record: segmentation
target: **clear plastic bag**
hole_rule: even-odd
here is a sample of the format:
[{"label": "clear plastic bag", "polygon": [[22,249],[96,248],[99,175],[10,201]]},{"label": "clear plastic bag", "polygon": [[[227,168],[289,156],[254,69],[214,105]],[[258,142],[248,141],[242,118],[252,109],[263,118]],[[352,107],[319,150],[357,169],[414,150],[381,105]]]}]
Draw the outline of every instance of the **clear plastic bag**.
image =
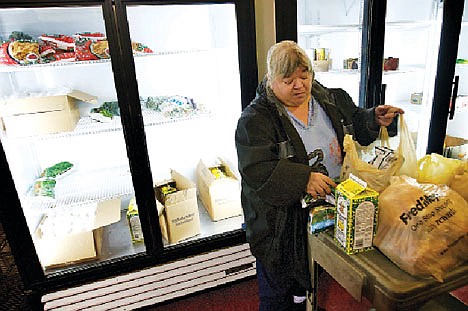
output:
[{"label": "clear plastic bag", "polygon": [[391,176],[403,174],[413,177],[417,175],[417,167],[416,154],[412,138],[402,115],[399,115],[399,139],[398,146],[394,152],[395,159],[384,169],[380,169],[369,163],[370,159],[375,156],[374,151],[376,145],[391,147],[389,136],[386,128],[382,126],[378,140],[369,146],[365,147],[354,141],[351,135],[345,135],[344,142],[344,150],[346,154],[344,159],[340,177],[341,181],[347,179],[349,174],[353,174],[366,182],[369,187],[379,192],[383,191],[389,184]]}]

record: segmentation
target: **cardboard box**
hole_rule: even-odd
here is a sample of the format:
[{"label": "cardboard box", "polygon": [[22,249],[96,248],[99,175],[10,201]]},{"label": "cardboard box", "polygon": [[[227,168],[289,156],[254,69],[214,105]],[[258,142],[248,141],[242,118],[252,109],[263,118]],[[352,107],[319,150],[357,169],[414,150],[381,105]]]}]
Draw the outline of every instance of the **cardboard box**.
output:
[{"label": "cardboard box", "polygon": [[103,228],[99,228],[91,231],[70,234],[59,237],[35,240],[35,247],[41,263],[44,267],[48,268],[61,267],[72,264],[95,259],[99,256],[102,237]]},{"label": "cardboard box", "polygon": [[221,165],[225,168],[226,177],[217,179],[211,172],[208,166],[205,165],[201,159],[197,167],[197,184],[200,197],[210,217],[214,221],[216,221],[230,217],[242,215],[241,194],[240,183],[226,162],[221,159],[220,158],[218,163],[209,167]]},{"label": "cardboard box", "polygon": [[95,104],[97,103],[97,97],[76,90],[64,95],[19,98],[6,100],[0,107],[0,114],[2,118],[4,127],[7,135],[15,137],[23,137],[62,132],[73,131],[80,117],[80,113],[77,105],[77,101],[83,101]]},{"label": "cardboard box", "polygon": [[[165,196],[164,202],[160,202],[164,207],[159,220],[163,237],[171,244],[176,243],[180,241],[200,234],[200,221],[197,200],[195,184],[185,177],[173,170],[171,170],[171,176],[176,185],[177,191],[169,194]],[[170,181],[166,180],[155,185],[155,194],[159,191],[156,189]],[[157,201],[161,201],[161,198],[157,197]]]},{"label": "cardboard box", "polygon": [[336,189],[336,207],[335,222],[334,237],[338,244],[343,247],[347,254],[351,254],[368,250],[373,248],[372,244],[376,229],[378,213],[378,192],[367,187],[366,183],[351,174],[349,178],[338,185]]},{"label": "cardboard box", "polygon": [[121,217],[121,198],[97,202],[95,217],[89,225],[93,229],[85,231],[73,230],[70,234],[56,235],[44,231],[46,227],[44,224],[48,221],[54,221],[53,217],[44,215],[36,231],[34,242],[40,261],[43,266],[48,268],[62,266],[85,261],[96,259],[99,255],[101,248],[102,241],[103,227],[112,223],[118,222]]}]

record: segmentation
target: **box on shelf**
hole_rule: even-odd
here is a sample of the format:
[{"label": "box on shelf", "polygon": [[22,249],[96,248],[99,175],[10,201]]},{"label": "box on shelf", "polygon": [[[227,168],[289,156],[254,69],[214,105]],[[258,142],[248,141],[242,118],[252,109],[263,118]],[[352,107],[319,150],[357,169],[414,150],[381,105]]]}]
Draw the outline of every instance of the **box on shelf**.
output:
[{"label": "box on shelf", "polygon": [[445,157],[458,159],[461,160],[468,160],[468,140],[464,138],[446,135],[444,142],[444,147],[443,154]]},{"label": "box on shelf", "polygon": [[46,221],[55,221],[46,215],[44,215],[36,231],[34,242],[38,256],[42,265],[47,268],[63,266],[74,263],[82,262],[95,259],[99,257],[102,241],[103,227],[119,221],[121,216],[121,198],[115,198],[113,199],[97,202],[96,211],[88,226],[89,230],[84,231],[74,230],[70,233],[66,234],[56,234],[46,231],[44,224]]},{"label": "box on shelf", "polygon": [[372,249],[372,244],[376,229],[378,210],[378,200],[379,192],[367,187],[366,183],[351,174],[349,178],[339,184],[336,188],[335,197],[336,195],[336,208],[334,236],[335,240],[343,247],[347,254],[351,254]]},{"label": "box on shelf", "polygon": [[3,126],[8,136],[23,137],[62,132],[73,131],[80,117],[80,113],[77,105],[77,101],[82,101],[97,104],[97,97],[85,93],[80,91],[74,90],[65,95],[17,98],[5,100],[0,106],[0,115],[3,121]]},{"label": "box on shelf", "polygon": [[[227,163],[219,158],[219,162],[215,165],[208,167],[201,159],[197,167],[197,184],[200,197],[209,215],[213,221],[216,221],[230,217],[242,215],[242,211],[240,185],[239,181]],[[224,176],[217,178],[210,170],[218,167],[225,171],[224,172]]]},{"label": "box on shelf", "polygon": [[[180,241],[200,234],[200,222],[197,199],[196,192],[196,187],[194,183],[174,170],[171,170],[171,180],[167,180],[157,183],[154,188],[157,201],[164,206],[161,214],[159,218],[162,234],[167,241],[172,244]],[[161,189],[170,184],[171,188],[175,188],[178,190],[163,195]]]}]

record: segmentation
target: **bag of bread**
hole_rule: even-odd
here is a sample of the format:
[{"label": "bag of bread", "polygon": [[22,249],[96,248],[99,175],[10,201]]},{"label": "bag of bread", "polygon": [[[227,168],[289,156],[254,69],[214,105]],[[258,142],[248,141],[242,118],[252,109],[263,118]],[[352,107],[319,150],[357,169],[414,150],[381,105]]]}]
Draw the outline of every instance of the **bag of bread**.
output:
[{"label": "bag of bread", "polygon": [[468,203],[455,191],[443,184],[421,184],[411,177],[405,176],[396,176],[391,178],[391,184],[379,195],[379,217],[377,231],[374,241],[374,245],[391,260],[402,269],[415,276],[424,277],[432,276],[442,283],[446,273],[465,262],[468,257]]}]

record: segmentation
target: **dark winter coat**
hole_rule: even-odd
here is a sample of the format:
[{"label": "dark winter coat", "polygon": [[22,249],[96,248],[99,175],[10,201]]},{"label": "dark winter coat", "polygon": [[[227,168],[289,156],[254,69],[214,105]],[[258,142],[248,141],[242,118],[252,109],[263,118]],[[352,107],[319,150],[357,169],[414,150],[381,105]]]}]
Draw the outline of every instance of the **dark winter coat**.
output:
[{"label": "dark winter coat", "polygon": [[[238,165],[242,180],[242,203],[246,226],[246,234],[252,253],[265,267],[271,273],[276,274],[287,287],[295,278],[305,289],[310,289],[310,279],[307,255],[307,232],[308,210],[301,208],[301,199],[304,194],[312,169],[309,165],[306,150],[284,107],[266,85],[265,79],[258,87],[256,97],[249,106],[245,108],[238,122],[235,139],[238,156]],[[368,145],[377,138],[379,126],[375,123],[374,109],[363,109],[356,107],[347,93],[340,89],[327,89],[314,80],[312,93],[329,117],[343,151],[344,125],[353,124],[356,138],[361,145]]]}]

